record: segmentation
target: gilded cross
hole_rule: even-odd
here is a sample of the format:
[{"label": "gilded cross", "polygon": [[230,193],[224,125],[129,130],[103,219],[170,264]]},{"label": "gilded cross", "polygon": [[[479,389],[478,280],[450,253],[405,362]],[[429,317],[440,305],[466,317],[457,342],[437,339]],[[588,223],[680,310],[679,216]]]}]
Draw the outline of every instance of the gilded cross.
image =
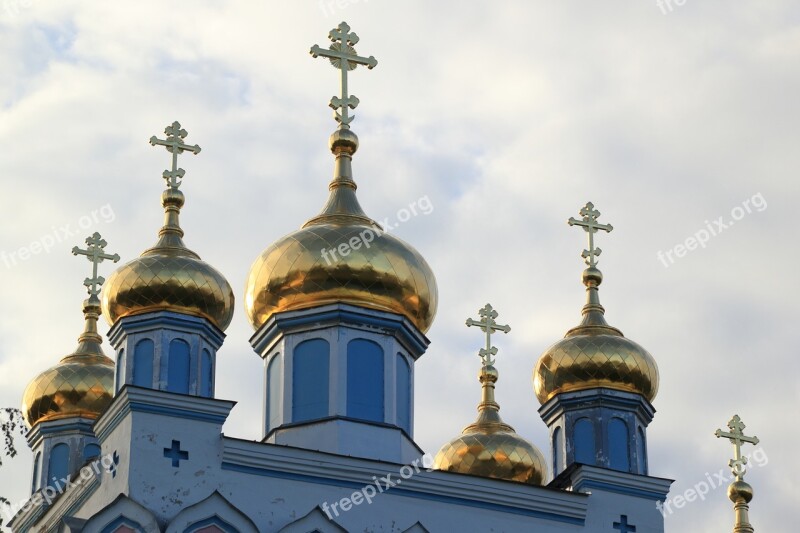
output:
[{"label": "gilded cross", "polygon": [[324,49],[315,44],[310,50],[311,55],[315,58],[320,56],[328,58],[333,66],[341,71],[341,97],[331,97],[329,105],[334,111],[334,118],[340,124],[340,128],[349,129],[349,125],[355,116],[349,116],[349,109],[355,109],[359,103],[359,99],[354,95],[350,95],[348,91],[348,71],[353,70],[359,65],[364,65],[371,70],[378,64],[373,55],[368,58],[359,56],[354,47],[359,42],[359,38],[356,33],[350,31],[350,27],[346,22],[342,22],[337,27],[330,31],[328,36],[332,43],[328,49]]},{"label": "gilded cross", "polygon": [[178,167],[178,155],[185,151],[189,151],[196,155],[201,151],[200,145],[188,145],[183,142],[188,133],[177,120],[170,125],[166,127],[164,131],[167,136],[166,140],[159,139],[155,136],[152,136],[149,141],[152,146],[164,146],[168,151],[172,153],[172,169],[163,171],[163,176],[170,188],[177,189],[180,185],[185,173],[184,169]]},{"label": "gilded cross", "polygon": [[599,229],[610,233],[614,227],[610,224],[599,224],[597,220],[601,213],[595,209],[593,202],[588,202],[579,212],[582,217],[581,221],[572,217],[567,221],[570,226],[579,226],[584,228],[588,235],[588,242],[589,246],[588,250],[584,250],[581,255],[589,267],[595,267],[597,263],[596,258],[600,256],[602,252],[600,248],[594,246],[594,235]]},{"label": "gilded cross", "polygon": [[498,352],[497,348],[491,345],[491,336],[497,331],[501,331],[507,334],[511,329],[509,325],[498,325],[495,320],[498,316],[498,312],[488,303],[478,312],[482,320],[476,320],[469,318],[465,321],[467,326],[478,326],[486,335],[486,346],[478,351],[484,366],[493,365],[495,361],[493,358]]},{"label": "gilded cross", "polygon": [[96,297],[100,292],[100,286],[106,281],[102,276],[98,276],[98,264],[107,259],[111,260],[116,263],[120,260],[120,256],[116,254],[111,255],[104,252],[104,249],[107,243],[97,231],[85,240],[87,247],[84,251],[77,246],[73,247],[72,251],[73,255],[85,255],[89,261],[93,263],[93,270],[92,277],[84,279],[84,285],[87,287],[90,297]]},{"label": "gilded cross", "polygon": [[759,439],[755,436],[751,437],[745,436],[743,432],[746,426],[738,415],[734,415],[727,425],[731,432],[724,432],[720,429],[716,430],[715,435],[719,438],[726,438],[730,440],[734,447],[734,458],[728,463],[737,479],[739,479],[745,474],[746,470],[747,458],[742,456],[741,451],[742,444],[749,443],[755,445],[759,443]]}]

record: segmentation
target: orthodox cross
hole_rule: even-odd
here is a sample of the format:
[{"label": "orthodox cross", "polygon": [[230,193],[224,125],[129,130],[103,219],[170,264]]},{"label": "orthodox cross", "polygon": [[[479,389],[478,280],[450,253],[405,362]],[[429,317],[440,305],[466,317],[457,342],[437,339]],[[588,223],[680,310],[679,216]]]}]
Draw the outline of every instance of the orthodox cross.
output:
[{"label": "orthodox cross", "polygon": [[614,522],[613,527],[614,529],[624,533],[629,533],[627,532],[635,533],[637,530],[636,526],[631,525],[628,523],[628,519],[627,515],[621,515],[620,522]]},{"label": "orthodox cross", "polygon": [[599,224],[597,220],[601,213],[594,209],[594,203],[588,202],[579,212],[583,219],[578,220],[571,216],[568,222],[569,226],[579,226],[584,228],[588,235],[589,249],[583,251],[581,255],[584,259],[587,265],[591,268],[595,267],[597,263],[596,258],[600,256],[603,251],[599,248],[594,246],[594,235],[599,229],[610,233],[613,229],[612,224]]},{"label": "orthodox cross", "polygon": [[163,176],[166,181],[169,188],[176,189],[180,186],[181,180],[185,174],[184,169],[178,167],[177,156],[185,151],[189,151],[196,155],[201,151],[200,145],[187,145],[183,141],[188,134],[186,130],[182,128],[180,122],[176,121],[166,127],[164,131],[167,136],[166,140],[159,139],[155,136],[152,136],[149,141],[152,146],[160,145],[165,147],[167,151],[172,153],[172,169],[163,171]]},{"label": "orthodox cross", "polygon": [[755,445],[759,443],[759,439],[755,436],[751,437],[745,436],[743,431],[746,427],[738,415],[734,415],[727,425],[731,432],[724,432],[720,429],[716,430],[715,435],[719,438],[726,438],[730,440],[734,447],[734,458],[728,463],[737,479],[739,479],[744,475],[746,470],[747,458],[742,456],[741,451],[742,444],[749,443]]},{"label": "orthodox cross", "polygon": [[373,55],[368,58],[359,56],[354,47],[360,41],[356,33],[350,31],[350,27],[346,22],[342,22],[337,27],[330,31],[328,36],[332,43],[328,49],[324,49],[315,44],[310,50],[311,55],[315,58],[320,56],[328,58],[333,66],[341,71],[341,97],[331,97],[329,105],[334,111],[334,118],[340,124],[340,128],[349,129],[349,125],[354,117],[349,115],[349,109],[355,109],[359,103],[357,96],[348,94],[348,71],[353,70],[359,65],[363,65],[371,70],[378,64]]},{"label": "orthodox cross", "polygon": [[478,312],[483,320],[476,320],[469,318],[465,321],[467,326],[478,326],[486,335],[486,347],[479,350],[479,355],[484,366],[493,365],[495,361],[493,358],[498,352],[497,348],[491,345],[491,336],[497,331],[501,331],[507,334],[511,329],[509,325],[498,325],[495,320],[498,316],[498,312],[488,303]]},{"label": "orthodox cross", "polygon": [[116,253],[112,255],[105,253],[104,249],[107,243],[97,231],[85,240],[87,247],[84,251],[77,246],[73,247],[72,251],[73,255],[85,255],[89,261],[93,263],[93,270],[92,277],[84,279],[84,285],[87,287],[90,297],[96,297],[100,292],[100,286],[106,281],[102,276],[98,276],[98,264],[107,259],[111,260],[116,263],[120,260],[120,256]]}]

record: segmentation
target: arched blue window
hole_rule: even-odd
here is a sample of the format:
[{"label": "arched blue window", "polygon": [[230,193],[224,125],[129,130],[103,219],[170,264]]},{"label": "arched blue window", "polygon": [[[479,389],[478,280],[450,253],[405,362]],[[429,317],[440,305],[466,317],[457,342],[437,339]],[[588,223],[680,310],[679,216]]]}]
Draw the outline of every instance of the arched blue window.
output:
[{"label": "arched blue window", "polygon": [[167,391],[185,394],[189,394],[190,376],[190,349],[188,343],[181,339],[173,339],[170,343],[169,347],[167,381]]},{"label": "arched blue window", "polygon": [[329,416],[329,343],[323,339],[312,339],[299,343],[294,350],[292,376],[292,422],[299,422]]},{"label": "arched blue window", "polygon": [[647,475],[647,467],[646,448],[645,435],[643,430],[640,426],[637,431],[638,438],[637,439],[637,454],[638,474]]},{"label": "arched blue window", "polygon": [[396,360],[396,379],[397,425],[410,434],[411,393],[411,371],[408,363],[403,354],[398,353]]},{"label": "arched blue window", "polygon": [[377,343],[362,339],[356,339],[349,342],[347,348],[347,416],[371,421],[384,422],[384,362],[383,351]]},{"label": "arched blue window", "polygon": [[212,357],[210,351],[207,349],[203,349],[201,358],[200,373],[199,395],[209,397],[213,397],[212,363]]},{"label": "arched blue window", "polygon": [[133,385],[141,387],[153,388],[153,373],[154,345],[153,341],[149,339],[143,339],[136,344],[134,353],[133,370]]},{"label": "arched blue window", "polygon": [[630,437],[627,425],[621,418],[615,417],[610,419],[608,424],[609,446],[610,467],[615,470],[630,471],[629,442]]},{"label": "arched blue window", "polygon": [[267,413],[268,431],[276,427],[280,424],[281,418],[282,374],[282,359],[280,353],[273,356],[268,365],[267,372]]},{"label": "arched blue window", "polygon": [[553,433],[553,454],[554,476],[556,476],[565,469],[564,460],[564,450],[563,433],[561,427],[556,427]]},{"label": "arched blue window", "polygon": [[590,465],[595,465],[595,451],[596,451],[594,427],[591,421],[587,418],[582,418],[575,422],[573,430],[575,462]]},{"label": "arched blue window", "polygon": [[101,449],[100,446],[94,443],[89,443],[84,448],[83,455],[85,462],[95,458],[99,457],[101,453]]},{"label": "arched blue window", "polygon": [[37,452],[35,456],[34,464],[33,469],[33,475],[31,489],[32,493],[36,491],[40,486],[39,479],[40,475],[41,459],[41,452]]},{"label": "arched blue window", "polygon": [[48,485],[55,483],[53,479],[54,477],[60,484],[62,479],[66,478],[69,473],[69,453],[70,453],[68,445],[64,443],[58,443],[51,449],[49,458],[48,471]]},{"label": "arched blue window", "polygon": [[117,357],[116,362],[116,366],[115,389],[113,390],[118,391],[124,385],[123,380],[125,365],[125,353],[124,349],[121,349]]}]

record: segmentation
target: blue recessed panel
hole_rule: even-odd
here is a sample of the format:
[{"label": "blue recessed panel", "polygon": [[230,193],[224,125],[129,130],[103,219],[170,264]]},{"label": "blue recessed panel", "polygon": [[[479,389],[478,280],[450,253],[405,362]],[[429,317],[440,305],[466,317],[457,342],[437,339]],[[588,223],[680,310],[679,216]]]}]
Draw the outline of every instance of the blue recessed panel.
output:
[{"label": "blue recessed panel", "polygon": [[622,419],[615,417],[609,421],[608,428],[610,468],[628,472],[630,470],[629,443],[629,433],[627,425]]},{"label": "blue recessed panel", "polygon": [[61,483],[63,482],[61,480],[67,477],[69,473],[69,448],[67,444],[63,443],[58,443],[51,449],[49,459],[47,485],[54,486],[56,482]]},{"label": "blue recessed panel", "polygon": [[384,366],[383,351],[377,343],[362,339],[356,339],[349,342],[347,348],[347,416],[371,421],[384,422]]},{"label": "blue recessed panel", "polygon": [[292,377],[292,422],[299,422],[329,416],[329,382],[330,352],[329,343],[323,339],[312,339],[299,343],[294,351]]},{"label": "blue recessed panel", "polygon": [[411,371],[408,362],[402,354],[398,353],[396,359],[396,388],[397,394],[396,398],[397,404],[397,425],[410,434],[411,393]]},{"label": "blue recessed panel", "polygon": [[575,422],[573,430],[573,440],[575,459],[576,462],[588,465],[595,465],[595,452],[596,448],[595,441],[595,433],[594,426],[588,418],[582,418]]},{"label": "blue recessed panel", "polygon": [[282,359],[280,354],[276,354],[269,363],[267,370],[267,413],[268,431],[278,426],[281,420],[282,373]]},{"label": "blue recessed panel", "polygon": [[167,391],[184,394],[189,394],[190,376],[190,349],[188,343],[180,339],[175,339],[170,342],[168,360]]},{"label": "blue recessed panel", "polygon": [[143,339],[136,344],[134,352],[133,371],[133,385],[141,387],[153,388],[153,373],[154,345],[153,341],[149,339]]}]

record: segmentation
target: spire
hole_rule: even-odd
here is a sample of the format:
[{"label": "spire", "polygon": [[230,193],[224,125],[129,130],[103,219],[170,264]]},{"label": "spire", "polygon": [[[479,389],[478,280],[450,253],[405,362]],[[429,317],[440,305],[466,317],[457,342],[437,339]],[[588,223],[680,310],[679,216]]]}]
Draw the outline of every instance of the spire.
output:
[{"label": "spire", "polygon": [[330,195],[320,214],[306,222],[305,227],[312,225],[341,222],[350,223],[359,223],[371,226],[377,224],[364,213],[355,194],[357,186],[353,178],[352,165],[352,158],[358,148],[358,136],[350,130],[350,124],[355,117],[348,112],[357,107],[361,101],[354,95],[349,94],[348,83],[348,72],[362,65],[371,70],[377,65],[377,61],[372,55],[368,58],[359,56],[354,47],[359,42],[359,38],[344,21],[338,27],[331,30],[328,36],[332,43],[327,50],[315,45],[309,51],[314,58],[323,57],[329,59],[332,65],[340,71],[340,96],[331,97],[329,105],[334,111],[334,118],[339,126],[329,139],[329,147],[335,157],[334,175],[329,187]]},{"label": "spire", "polygon": [[499,373],[493,365],[498,351],[491,343],[491,336],[496,332],[501,331],[507,334],[511,329],[509,325],[498,325],[495,320],[500,315],[488,302],[479,312],[480,320],[468,318],[466,322],[467,327],[478,326],[485,334],[486,347],[479,350],[482,365],[479,375],[479,380],[482,386],[482,398],[478,408],[479,415],[476,422],[465,428],[464,433],[470,432],[481,428],[508,431],[514,431],[511,427],[504,423],[499,415],[499,405],[495,400],[494,392],[496,383],[499,377]]},{"label": "spire", "polygon": [[596,267],[598,258],[603,251],[594,244],[594,235],[599,229],[609,233],[614,229],[611,224],[598,224],[598,218],[601,214],[594,206],[593,202],[588,202],[579,212],[582,217],[580,220],[570,217],[568,225],[582,227],[587,234],[588,246],[581,254],[587,266],[582,275],[582,280],[587,290],[587,300],[582,310],[583,318],[579,326],[569,331],[566,335],[577,334],[589,328],[597,327],[607,329],[608,333],[621,335],[620,331],[608,325],[604,317],[605,310],[599,299],[599,286],[602,282],[603,276],[601,271]]},{"label": "spire", "polygon": [[92,277],[84,279],[84,284],[87,288],[89,298],[83,302],[83,310],[85,321],[84,330],[78,339],[79,345],[73,353],[65,357],[62,362],[84,357],[98,357],[107,359],[102,349],[102,337],[98,334],[97,321],[101,313],[100,301],[98,295],[105,280],[102,276],[98,276],[98,264],[107,259],[115,263],[120,260],[120,256],[116,254],[107,254],[104,250],[107,243],[97,231],[85,239],[87,249],[81,249],[76,245],[72,250],[73,255],[84,255],[92,264]]},{"label": "spire", "polygon": [[189,256],[199,259],[198,255],[187,248],[182,239],[184,233],[179,223],[180,210],[184,204],[186,198],[179,188],[185,175],[185,170],[178,167],[178,156],[186,150],[196,155],[200,153],[201,149],[199,145],[189,145],[183,142],[188,133],[177,120],[163,130],[167,137],[163,140],[153,136],[148,140],[152,146],[164,146],[172,155],[172,167],[162,173],[162,177],[167,181],[167,188],[162,194],[162,205],[165,210],[164,224],[159,233],[159,240],[153,247],[145,251],[141,256],[154,255],[168,255]]},{"label": "spire", "polygon": [[747,458],[742,456],[741,448],[744,443],[749,443],[755,445],[759,443],[759,439],[755,436],[751,437],[745,436],[743,431],[746,427],[737,414],[726,424],[731,431],[725,432],[720,429],[716,429],[715,436],[719,438],[727,438],[734,446],[734,458],[729,461],[731,471],[735,478],[729,487],[728,492],[729,499],[734,503],[735,516],[734,533],[753,533],[754,529],[749,522],[749,504],[753,496],[753,488],[743,480],[746,470]]},{"label": "spire", "polygon": [[516,433],[513,428],[502,420],[499,414],[499,406],[495,399],[494,392],[499,375],[493,364],[498,351],[491,343],[491,336],[498,331],[509,333],[509,325],[498,325],[495,320],[499,315],[489,303],[479,311],[480,320],[467,319],[466,325],[479,327],[485,334],[486,346],[478,351],[482,364],[478,377],[482,387],[482,397],[478,407],[478,415],[476,421],[463,429],[461,433],[444,445],[435,456],[433,465],[435,469],[492,478],[516,481],[541,486],[547,476],[547,469],[543,455],[534,445]]}]

